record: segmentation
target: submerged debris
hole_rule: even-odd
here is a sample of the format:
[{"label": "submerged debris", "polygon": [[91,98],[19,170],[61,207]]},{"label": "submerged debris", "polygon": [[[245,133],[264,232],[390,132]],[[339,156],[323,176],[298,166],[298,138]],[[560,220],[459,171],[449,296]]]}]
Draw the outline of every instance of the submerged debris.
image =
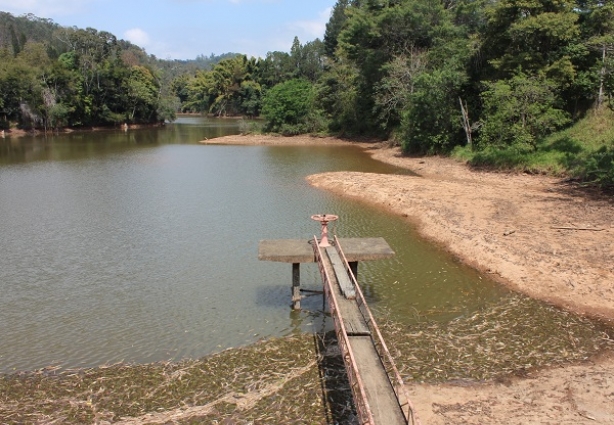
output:
[{"label": "submerged debris", "polygon": [[[298,335],[265,341],[247,347],[228,350],[199,360],[146,364],[119,364],[89,369],[66,370],[48,369],[0,377],[0,424],[81,424],[85,423],[134,425],[151,424],[285,424],[289,423],[329,424],[357,422],[350,389],[334,333],[323,335]],[[447,323],[424,320],[416,324],[402,325],[386,319],[378,319],[386,341],[405,380],[439,381],[496,379],[508,374],[523,374],[529,369],[586,359],[612,344],[608,329],[595,322],[517,295],[501,299],[471,315],[460,317]]]},{"label": "submerged debris", "polygon": [[228,350],[203,359],[142,365],[132,364],[120,364],[89,369],[60,371],[46,370],[11,375],[0,378],[0,424],[50,423],[77,424],[85,423],[154,424],[230,423],[235,424],[276,424],[287,423],[288,418],[300,418],[306,424],[328,424],[327,418],[343,416],[351,397],[343,370],[323,352],[320,338],[309,335],[300,335],[256,344],[249,347]]},{"label": "submerged debris", "polygon": [[532,368],[549,366],[587,359],[607,347],[612,347],[611,330],[592,320],[566,312],[538,301],[516,294],[505,297],[470,316],[464,316],[445,323],[425,320],[411,325],[402,325],[389,320],[381,321],[380,326],[403,379],[434,382],[459,379],[482,380],[494,379],[509,374],[522,374]]}]

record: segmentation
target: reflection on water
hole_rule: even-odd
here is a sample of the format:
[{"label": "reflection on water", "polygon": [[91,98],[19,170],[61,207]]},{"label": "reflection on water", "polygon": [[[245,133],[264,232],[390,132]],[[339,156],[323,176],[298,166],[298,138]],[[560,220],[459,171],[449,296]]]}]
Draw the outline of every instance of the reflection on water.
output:
[{"label": "reflection on water", "polygon": [[[0,308],[0,371],[39,368],[55,362],[65,366],[89,366],[121,360],[139,362],[199,356],[266,337],[331,326],[322,314],[322,298],[315,295],[304,300],[302,312],[290,312],[291,265],[257,261],[257,244],[261,238],[310,238],[319,228],[309,217],[315,213],[334,213],[341,217],[332,228],[342,237],[383,236],[397,253],[394,259],[361,264],[359,274],[374,309],[399,322],[410,323],[420,316],[443,321],[472,312],[503,294],[503,290],[419,239],[404,221],[385,212],[314,189],[303,180],[306,175],[324,171],[345,170],[386,173],[403,172],[373,160],[359,148],[332,146],[200,146],[194,142],[214,134],[238,132],[237,121],[225,121],[213,131],[211,120],[189,116],[184,122],[159,129],[86,133],[0,142]],[[302,265],[302,284],[315,289],[322,285],[315,265]]]},{"label": "reflection on water", "polygon": [[118,153],[139,148],[145,149],[168,144],[178,144],[195,143],[206,138],[214,138],[238,133],[242,121],[237,119],[210,119],[197,116],[180,116],[175,123],[160,127],[148,128],[124,132],[119,129],[104,129],[92,132],[84,131],[77,131],[70,133],[66,133],[18,137],[10,137],[0,141],[0,165],[37,161],[95,158],[101,155]]}]

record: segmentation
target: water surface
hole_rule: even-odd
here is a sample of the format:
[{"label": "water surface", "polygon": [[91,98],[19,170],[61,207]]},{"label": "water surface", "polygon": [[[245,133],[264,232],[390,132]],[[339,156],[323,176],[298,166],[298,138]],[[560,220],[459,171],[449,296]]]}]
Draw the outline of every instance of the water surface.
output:
[{"label": "water surface", "polygon": [[[310,238],[320,227],[308,218],[315,213],[339,214],[340,219],[332,228],[342,237],[383,236],[397,253],[395,259],[361,264],[359,274],[374,310],[407,324],[421,316],[443,321],[474,311],[505,293],[501,288],[419,239],[403,219],[358,202],[345,200],[309,186],[303,177],[318,172],[344,170],[385,173],[405,172],[373,160],[359,148],[332,146],[227,146],[195,144],[200,139],[238,132],[238,122],[189,117],[165,128],[124,132],[115,131],[5,140],[0,142],[0,371],[40,368],[54,363],[66,367],[93,366],[116,361],[144,362],[200,356],[260,339],[330,326],[322,312],[322,299],[318,296],[306,298],[301,312],[290,311],[291,268],[288,264],[257,262],[258,240],[272,238]],[[315,266],[302,266],[302,283],[316,290],[321,284]]]}]

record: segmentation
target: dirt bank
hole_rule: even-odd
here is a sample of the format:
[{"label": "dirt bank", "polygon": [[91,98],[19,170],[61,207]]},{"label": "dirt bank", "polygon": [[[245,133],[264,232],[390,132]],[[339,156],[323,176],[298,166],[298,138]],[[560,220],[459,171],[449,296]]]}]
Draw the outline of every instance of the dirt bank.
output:
[{"label": "dirt bank", "polygon": [[351,142],[332,137],[324,137],[302,136],[287,137],[274,135],[250,134],[248,135],[232,135],[202,140],[198,143],[205,144],[214,144],[219,145],[223,144],[232,145],[315,145],[323,144],[332,145],[351,144]]},{"label": "dirt bank", "polygon": [[374,152],[374,158],[412,169],[422,177],[396,176],[341,172],[310,176],[308,180],[316,186],[382,206],[415,222],[421,234],[445,247],[454,254],[473,266],[493,274],[518,291],[578,312],[614,320],[614,206],[606,199],[595,199],[556,179],[542,176],[476,172],[450,159],[434,157],[418,159],[400,157],[397,150],[381,149]]},{"label": "dirt bank", "polygon": [[[374,158],[413,170],[421,177],[380,175],[350,172],[326,173],[308,177],[309,182],[315,186],[381,206],[412,221],[421,234],[441,245],[464,261],[491,274],[516,290],[576,312],[598,317],[611,324],[614,318],[614,212],[612,200],[581,191],[559,179],[542,176],[473,171],[464,165],[446,158],[405,158],[395,149],[373,149]],[[607,353],[593,362],[535,372],[528,377],[490,384],[461,386],[450,384],[433,385],[411,384],[412,399],[426,424],[506,424],[514,420],[523,423],[614,423],[614,357]]]}]

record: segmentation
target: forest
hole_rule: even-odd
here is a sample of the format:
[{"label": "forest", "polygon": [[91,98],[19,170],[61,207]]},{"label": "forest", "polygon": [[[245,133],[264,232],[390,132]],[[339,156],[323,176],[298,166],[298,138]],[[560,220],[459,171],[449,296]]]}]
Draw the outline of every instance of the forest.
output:
[{"label": "forest", "polygon": [[31,14],[17,17],[0,11],[0,128],[7,130],[14,126],[24,129],[36,129],[45,131],[66,127],[112,126],[122,123],[153,123],[173,119],[180,108],[179,100],[170,90],[172,80],[179,75],[193,73],[200,69],[210,69],[212,64],[237,55],[232,53],[219,56],[200,56],[191,61],[160,60],[148,54],[141,48],[110,33],[89,28],[62,27],[51,20],[37,17]]},{"label": "forest", "polygon": [[3,127],[17,121],[22,126],[52,127],[171,120],[177,111],[263,118],[263,131],[292,135],[305,133],[374,138],[400,145],[407,154],[453,154],[474,164],[571,175],[584,181],[607,185],[614,184],[614,3],[606,0],[337,0],[323,38],[302,44],[296,37],[289,52],[269,52],[264,59],[231,53],[205,63],[159,60],[129,43],[93,29],[62,28],[45,19],[31,17],[0,17],[0,108]]}]

